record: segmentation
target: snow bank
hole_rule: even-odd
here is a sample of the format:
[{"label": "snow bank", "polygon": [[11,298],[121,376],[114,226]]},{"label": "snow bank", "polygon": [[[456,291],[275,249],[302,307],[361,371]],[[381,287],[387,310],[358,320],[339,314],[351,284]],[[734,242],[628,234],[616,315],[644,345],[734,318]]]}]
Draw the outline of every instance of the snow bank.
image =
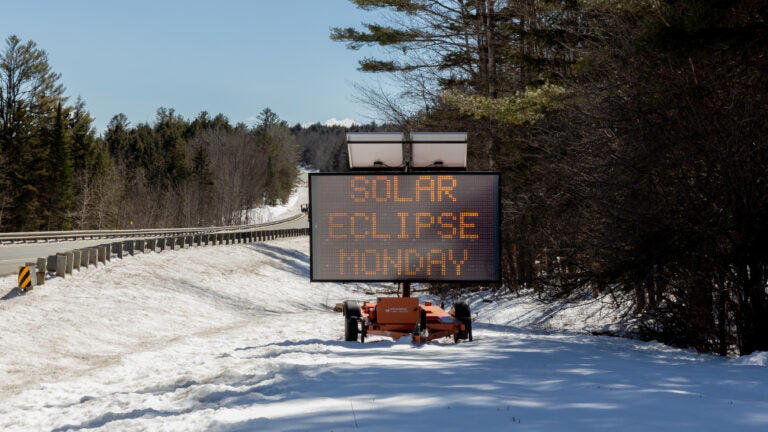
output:
[{"label": "snow bank", "polygon": [[539,299],[533,290],[522,290],[518,293],[483,291],[470,293],[464,297],[469,303],[475,319],[491,324],[541,329],[579,331],[600,334],[622,335],[631,334],[634,330],[636,322],[630,318],[631,302],[622,296],[604,295],[594,299],[589,292],[578,298],[569,301],[552,304]]},{"label": "snow bank", "polygon": [[759,351],[753,353],[749,355],[742,356],[738,358],[733,360],[733,363],[738,365],[755,366],[768,366],[768,352],[764,351],[760,352]]}]

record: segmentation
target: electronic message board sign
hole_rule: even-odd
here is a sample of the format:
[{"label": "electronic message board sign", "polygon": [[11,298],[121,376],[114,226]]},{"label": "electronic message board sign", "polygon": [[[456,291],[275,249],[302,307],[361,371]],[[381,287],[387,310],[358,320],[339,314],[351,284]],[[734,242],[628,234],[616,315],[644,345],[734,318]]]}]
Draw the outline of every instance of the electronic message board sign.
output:
[{"label": "electronic message board sign", "polygon": [[311,261],[311,281],[499,281],[499,226],[500,220],[499,174],[495,173],[376,173],[310,174]]}]

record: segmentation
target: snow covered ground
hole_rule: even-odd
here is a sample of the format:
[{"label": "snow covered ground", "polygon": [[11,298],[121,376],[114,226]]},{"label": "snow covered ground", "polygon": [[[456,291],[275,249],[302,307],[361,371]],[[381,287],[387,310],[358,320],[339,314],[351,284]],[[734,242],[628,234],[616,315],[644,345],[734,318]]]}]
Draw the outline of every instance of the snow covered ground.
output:
[{"label": "snow covered ground", "polygon": [[[106,266],[85,270],[65,279],[54,279],[23,296],[13,294],[14,277],[0,278],[0,323],[0,431],[114,430],[183,431],[209,430],[220,431],[387,431],[402,430],[499,431],[688,430],[695,431],[768,430],[768,373],[763,352],[735,361],[628,339],[595,336],[571,331],[519,328],[532,320],[516,319],[525,303],[503,300],[484,304],[477,295],[472,303],[480,321],[475,326],[475,342],[456,344],[446,340],[424,346],[380,340],[363,344],[342,341],[342,319],[331,307],[343,298],[366,299],[366,286],[308,282],[308,238],[296,238],[258,244],[209,247],[135,256]],[[529,304],[529,317],[553,315]]]}]

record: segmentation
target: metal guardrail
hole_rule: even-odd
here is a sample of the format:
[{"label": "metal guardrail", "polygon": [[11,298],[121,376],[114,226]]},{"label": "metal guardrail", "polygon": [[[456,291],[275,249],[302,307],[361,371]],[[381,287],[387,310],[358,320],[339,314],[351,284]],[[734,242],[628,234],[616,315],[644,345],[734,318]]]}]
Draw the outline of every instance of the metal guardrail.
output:
[{"label": "metal guardrail", "polygon": [[[150,253],[195,247],[222,245],[254,243],[284,238],[309,235],[311,228],[284,228],[270,229],[262,224],[259,229],[252,229],[236,231],[162,237],[156,237],[148,239],[129,239],[61,252],[46,257],[40,257],[34,262],[27,262],[24,266],[19,266],[18,289],[22,293],[36,286],[43,285],[49,277],[64,277],[83,267],[106,265],[114,258],[120,259],[140,253]],[[298,219],[302,214],[288,219],[269,223],[273,225],[290,220]]]},{"label": "metal guardrail", "polygon": [[61,241],[91,239],[118,238],[133,238],[155,236],[172,236],[186,234],[201,234],[246,231],[251,229],[278,225],[298,219],[306,215],[301,213],[284,219],[265,223],[244,225],[182,228],[143,229],[125,230],[96,230],[62,231],[22,232],[0,233],[0,244],[11,244],[16,243]]}]

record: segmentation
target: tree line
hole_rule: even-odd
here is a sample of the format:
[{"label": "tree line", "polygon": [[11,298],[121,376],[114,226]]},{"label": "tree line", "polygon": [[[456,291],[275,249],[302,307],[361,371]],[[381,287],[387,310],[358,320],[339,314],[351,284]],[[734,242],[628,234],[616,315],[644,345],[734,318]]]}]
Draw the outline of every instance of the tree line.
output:
[{"label": "tree line", "polygon": [[373,45],[383,49],[382,57],[361,59],[360,70],[389,76],[399,92],[390,95],[378,88],[361,88],[360,97],[400,128],[414,130],[466,130],[470,133],[469,168],[503,172],[502,289],[533,288],[546,297],[561,300],[589,291],[596,293],[624,292],[632,296],[643,336],[708,352],[744,354],[768,348],[768,198],[768,3],[764,1],[668,0],[350,0],[360,8],[380,12],[381,21],[359,28],[333,28],[330,37],[352,49]]},{"label": "tree line", "polygon": [[300,152],[290,127],[268,108],[261,112],[256,125],[233,124],[223,115],[212,116],[204,111],[193,119],[186,119],[167,108],[159,108],[153,122],[132,125],[125,115],[119,114],[112,118],[103,134],[97,136],[91,117],[81,99],[69,104],[59,75],[49,66],[47,54],[32,41],[22,42],[17,36],[10,36],[0,56],[0,231],[181,227],[249,223],[247,209],[263,205],[271,205],[287,200],[295,183]]},{"label": "tree line", "polygon": [[329,126],[316,123],[305,127],[299,124],[292,126],[291,130],[300,149],[300,160],[303,165],[322,171],[347,171],[349,167],[349,158],[346,145],[346,132],[374,132],[392,130],[392,126],[384,125],[378,125],[373,122],[368,124],[346,127],[337,125]]}]

